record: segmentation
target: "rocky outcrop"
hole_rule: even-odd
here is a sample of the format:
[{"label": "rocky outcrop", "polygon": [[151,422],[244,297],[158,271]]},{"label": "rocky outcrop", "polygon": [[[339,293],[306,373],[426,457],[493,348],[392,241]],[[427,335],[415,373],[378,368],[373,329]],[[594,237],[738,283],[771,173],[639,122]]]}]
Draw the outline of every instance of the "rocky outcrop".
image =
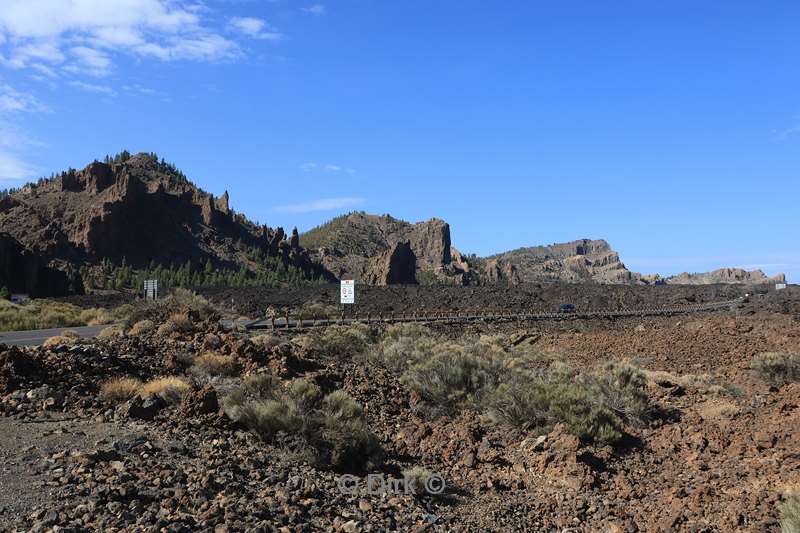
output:
[{"label": "rocky outcrop", "polygon": [[67,268],[60,269],[46,263],[40,256],[25,248],[9,235],[0,233],[0,287],[6,287],[13,293],[26,293],[34,297],[47,296],[61,296],[69,294],[79,294],[83,292],[83,285],[79,273],[73,269]]},{"label": "rocky outcrop", "polygon": [[781,273],[775,276],[769,277],[761,270],[748,271],[740,268],[722,268],[711,272],[690,274],[686,272],[673,276],[664,279],[664,283],[669,284],[699,285],[720,283],[731,284],[767,284],[786,283],[785,275]]},{"label": "rocky outcrop", "polygon": [[369,263],[363,276],[363,282],[370,285],[416,284],[416,257],[409,241],[407,241],[396,244],[389,250],[375,258]]},{"label": "rocky outcrop", "polygon": [[[132,267],[145,267],[152,263],[179,266],[189,262],[198,266],[210,261],[214,266],[234,270],[255,268],[253,261],[246,258],[255,249],[268,256],[280,256],[285,264],[300,268],[310,275],[332,278],[320,269],[299,245],[296,231],[291,242],[284,242],[285,235],[281,227],[275,230],[254,224],[231,210],[227,190],[219,199],[192,184],[174,167],[149,154],[138,154],[123,162],[111,163],[93,162],[81,171],[70,170],[42,183],[30,185],[21,191],[3,199],[0,205],[0,232],[4,233],[43,266],[31,269],[39,274],[28,274],[24,287],[42,286],[29,292],[59,294],[64,281],[50,276],[48,268],[70,272],[84,265],[94,265],[106,260],[118,265],[123,259]],[[13,259],[15,265],[30,265],[34,260],[23,254],[23,259]],[[22,274],[16,273],[14,283],[20,286]]]},{"label": "rocky outcrop", "polygon": [[483,268],[481,279],[486,283],[490,283],[494,284],[498,283],[514,285],[519,284],[521,280],[517,271],[516,266],[501,259],[496,258],[487,260]]},{"label": "rocky outcrop", "polygon": [[[333,220],[300,236],[300,243],[313,250],[312,257],[338,278],[351,277],[362,282],[374,274],[374,264],[385,260],[390,255],[403,248],[397,245],[407,244],[414,256],[416,272],[445,273],[452,263],[451,252],[450,229],[446,222],[435,218],[428,221],[412,224],[386,215],[382,216],[359,213],[352,213]],[[401,283],[414,282],[404,278]]]},{"label": "rocky outcrop", "polygon": [[498,268],[509,271],[512,266],[520,282],[557,281],[576,282],[625,283],[639,281],[640,275],[630,272],[620,260],[618,253],[613,250],[605,240],[580,239],[576,241],[545,246],[522,248],[490,257],[487,264],[486,276],[490,281],[498,277]]}]

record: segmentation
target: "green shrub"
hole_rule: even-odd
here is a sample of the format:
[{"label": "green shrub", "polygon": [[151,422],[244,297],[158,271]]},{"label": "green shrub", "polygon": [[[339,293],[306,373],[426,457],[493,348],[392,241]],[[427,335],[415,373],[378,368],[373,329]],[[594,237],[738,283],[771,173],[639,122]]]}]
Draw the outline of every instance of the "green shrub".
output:
[{"label": "green shrub", "polygon": [[452,413],[460,409],[477,407],[481,404],[485,396],[500,384],[501,371],[499,367],[477,357],[454,350],[449,350],[445,348],[431,358],[415,365],[402,375],[402,381],[418,394],[424,400],[431,404],[434,410]]},{"label": "green shrub", "polygon": [[343,469],[360,469],[375,463],[380,458],[381,448],[377,438],[372,434],[364,417],[362,407],[351,397],[343,391],[335,391],[324,397],[318,385],[302,380],[294,380],[282,386],[268,378],[252,378],[245,385],[245,390],[262,394],[264,387],[269,388],[270,399],[248,400],[244,390],[235,389],[223,401],[224,411],[229,417],[267,440],[276,439],[281,433],[302,438],[314,451],[316,460],[320,463]]},{"label": "green shrub", "polygon": [[750,364],[751,368],[756,371],[766,380],[772,384],[777,385],[800,381],[800,355],[784,353],[767,352],[759,354],[753,358]]},{"label": "green shrub", "polygon": [[785,495],[784,500],[779,506],[781,517],[781,529],[782,533],[800,533],[800,492],[795,492]]},{"label": "green shrub", "polygon": [[268,399],[273,398],[281,383],[279,378],[271,374],[261,373],[263,374],[252,374],[245,377],[243,381],[244,389],[255,397],[263,399]]},{"label": "green shrub", "polygon": [[411,468],[403,471],[403,475],[406,486],[406,488],[411,490],[414,494],[419,495],[426,493],[426,484],[431,475],[434,475],[428,470],[419,466],[415,466]]},{"label": "green shrub", "polygon": [[111,311],[103,309],[84,309],[68,303],[42,299],[35,299],[19,305],[0,298],[0,331],[11,331],[80,326],[91,324],[109,323],[117,318],[117,311]]},{"label": "green shrub", "polygon": [[11,294],[7,287],[6,286],[2,286],[1,288],[0,286],[0,300],[9,300],[11,295]]},{"label": "green shrub", "polygon": [[327,357],[357,356],[364,353],[372,339],[369,327],[363,324],[354,324],[346,326],[331,326],[313,332],[308,335],[308,348],[321,355]]}]

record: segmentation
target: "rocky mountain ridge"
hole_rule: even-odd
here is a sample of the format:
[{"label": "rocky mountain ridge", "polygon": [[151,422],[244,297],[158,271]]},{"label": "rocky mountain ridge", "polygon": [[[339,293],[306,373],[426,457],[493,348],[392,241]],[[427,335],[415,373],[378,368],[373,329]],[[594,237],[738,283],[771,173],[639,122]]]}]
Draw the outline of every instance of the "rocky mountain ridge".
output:
[{"label": "rocky mountain ridge", "polygon": [[[299,269],[310,275],[332,277],[317,266],[299,245],[296,231],[290,240],[282,228],[275,229],[253,223],[230,208],[228,192],[217,198],[188,181],[174,166],[159,160],[152,154],[139,154],[106,162],[95,161],[81,171],[71,170],[0,198],[0,241],[8,252],[0,264],[0,285],[7,284],[12,291],[57,294],[81,291],[80,267],[107,261],[143,268],[152,264],[181,266],[187,263],[236,270],[256,271],[259,267],[250,252],[281,259],[284,265]],[[35,256],[37,269],[60,281],[43,285],[34,278],[22,274]],[[56,272],[62,272],[66,279],[60,279]]]},{"label": "rocky mountain ridge", "polygon": [[196,268],[217,269],[253,277],[267,269],[295,269],[303,278],[329,280],[352,278],[368,285],[445,283],[459,285],[551,282],[629,284],[781,283],[784,275],[768,277],[759,271],[749,272],[739,269],[724,269],[702,274],[681,274],[673,277],[645,276],[629,270],[606,240],[580,239],[572,242],[522,248],[484,258],[463,255],[452,244],[449,223],[437,218],[413,224],[390,216],[358,212],[342,215],[301,235],[295,230],[289,235],[282,229],[256,224],[232,209],[227,191],[217,198],[191,183],[178,169],[151,154],[124,155],[103,162],[95,161],[82,170],[71,170],[0,196],[0,287],[37,296],[80,293],[86,284],[81,273],[100,264],[125,265],[141,270],[151,265],[180,266],[190,264]]}]

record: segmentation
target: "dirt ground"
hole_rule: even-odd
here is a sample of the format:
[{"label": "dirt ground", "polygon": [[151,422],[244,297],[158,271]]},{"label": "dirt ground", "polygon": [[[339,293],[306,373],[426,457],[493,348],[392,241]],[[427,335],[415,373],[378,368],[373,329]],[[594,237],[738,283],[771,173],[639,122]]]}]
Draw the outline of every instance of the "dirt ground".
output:
[{"label": "dirt ground", "polygon": [[[419,399],[387,368],[342,354],[331,357],[305,349],[286,332],[266,351],[242,333],[224,332],[210,322],[187,331],[96,340],[81,348],[0,349],[0,456],[5,462],[0,478],[0,528],[45,531],[56,525],[75,531],[91,529],[202,531],[484,531],[780,531],[780,505],[790,491],[800,490],[800,383],[771,384],[749,366],[754,356],[764,352],[800,353],[800,290],[794,288],[757,295],[731,310],[669,317],[431,325],[432,332],[454,340],[499,334],[513,343],[529,345],[549,358],[583,369],[608,360],[632,361],[647,375],[646,393],[660,414],[644,427],[629,428],[626,439],[612,446],[583,442],[559,424],[542,433],[496,425],[475,411],[431,418],[417,409]],[[387,455],[378,471],[388,477],[417,464],[444,477],[448,490],[439,497],[358,494],[342,495],[336,488],[340,472],[304,461],[291,443],[264,442],[231,422],[223,413],[198,410],[196,396],[209,390],[223,398],[235,378],[195,379],[179,362],[210,348],[239,360],[246,372],[271,372],[282,379],[307,378],[329,390],[342,389],[358,401]],[[522,308],[565,300],[593,306],[657,306],[727,299],[745,292],[742,287],[594,287],[583,294],[578,286],[527,288],[390,288],[364,291],[363,299],[381,309],[418,305],[469,309],[495,301]],[[98,384],[110,376],[133,375],[142,379],[175,374],[190,376],[194,391],[177,406],[162,407],[152,420],[133,419],[130,402],[115,406],[98,397]],[[237,314],[256,314],[271,305],[296,307],[337,297],[336,286],[296,291],[236,290],[208,293],[219,303],[233,298]]]}]

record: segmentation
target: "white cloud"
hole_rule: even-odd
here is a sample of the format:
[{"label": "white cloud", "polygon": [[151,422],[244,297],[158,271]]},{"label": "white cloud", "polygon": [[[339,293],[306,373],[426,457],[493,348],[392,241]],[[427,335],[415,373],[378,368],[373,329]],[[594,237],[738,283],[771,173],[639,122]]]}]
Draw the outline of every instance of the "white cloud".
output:
[{"label": "white cloud", "polygon": [[325,6],[321,4],[315,4],[308,7],[301,8],[303,11],[310,14],[318,16],[324,15],[326,12]]},{"label": "white cloud", "polygon": [[301,165],[300,164],[300,169],[304,171],[309,171],[314,169],[318,167],[318,164],[313,162],[308,162]]},{"label": "white cloud", "polygon": [[328,171],[336,172],[342,170],[342,166],[331,164],[329,164],[325,166],[325,170]]},{"label": "white cloud", "polygon": [[[165,61],[183,60],[200,61],[217,61],[234,59],[242,55],[238,45],[211,28],[209,21],[202,18],[205,11],[200,5],[181,0],[3,0],[0,12],[0,64],[13,69],[34,68],[53,78],[60,71],[97,76],[107,75],[112,70],[114,54],[153,57]],[[266,28],[259,33],[259,38],[271,38]]]},{"label": "white cloud", "polygon": [[94,93],[107,95],[108,96],[116,96],[116,91],[112,88],[105,85],[92,84],[79,81],[70,81],[69,85],[75,88]]},{"label": "white cloud", "polygon": [[17,112],[38,112],[47,111],[47,107],[40,103],[33,95],[16,91],[15,89],[8,85],[2,84],[0,87],[0,112],[6,113]]},{"label": "white cloud", "polygon": [[305,213],[319,211],[335,210],[353,207],[364,203],[367,199],[356,197],[340,197],[338,198],[330,198],[315,200],[303,203],[280,206],[273,207],[273,211],[291,213]]},{"label": "white cloud", "polygon": [[70,49],[71,54],[76,58],[79,70],[98,77],[108,75],[110,72],[112,63],[110,57],[105,53],[95,49],[84,46],[77,46]]},{"label": "white cloud", "polygon": [[19,183],[6,183],[20,181],[31,178],[35,175],[35,169],[11,153],[0,150],[0,184],[7,186],[15,186]]},{"label": "white cloud", "polygon": [[251,38],[269,40],[279,40],[284,37],[281,33],[276,31],[272,28],[262,19],[251,17],[235,17],[230,19],[228,27],[232,30]]}]

